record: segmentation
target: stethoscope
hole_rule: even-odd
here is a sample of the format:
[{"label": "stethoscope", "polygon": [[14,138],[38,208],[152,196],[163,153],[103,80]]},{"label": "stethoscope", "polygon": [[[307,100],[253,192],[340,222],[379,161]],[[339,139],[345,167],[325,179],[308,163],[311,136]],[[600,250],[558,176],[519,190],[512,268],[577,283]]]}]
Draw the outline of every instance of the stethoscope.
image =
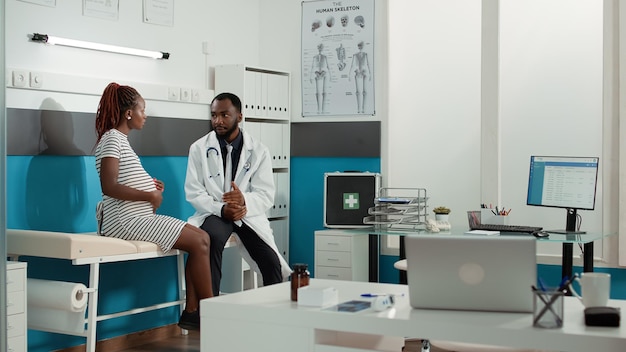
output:
[{"label": "stethoscope", "polygon": [[[217,164],[217,160],[221,159],[219,158],[220,154],[217,148],[213,147],[209,147],[206,152],[207,161],[208,165],[208,174],[209,178],[219,177],[220,175],[219,171],[220,169],[218,165]],[[211,151],[215,151],[215,157],[209,158],[210,154],[211,156]],[[210,171],[213,169],[216,170],[217,174],[214,174]]]},{"label": "stethoscope", "polygon": [[[206,156],[208,160],[209,178],[219,177],[221,175],[219,171],[220,170],[219,166],[217,162],[220,158],[219,159],[220,154],[218,149],[214,147],[209,147],[206,152]],[[243,168],[246,174],[251,167],[252,153],[248,159],[245,163]],[[209,158],[211,151],[214,151],[216,157]],[[213,174],[210,169],[215,169],[218,173]]]}]

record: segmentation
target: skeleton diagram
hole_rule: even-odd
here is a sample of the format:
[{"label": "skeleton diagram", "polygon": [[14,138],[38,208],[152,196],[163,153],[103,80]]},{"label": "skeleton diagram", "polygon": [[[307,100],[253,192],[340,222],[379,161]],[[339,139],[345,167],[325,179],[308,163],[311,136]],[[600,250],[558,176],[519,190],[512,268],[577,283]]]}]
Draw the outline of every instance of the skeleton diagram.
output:
[{"label": "skeleton diagram", "polygon": [[317,47],[319,53],[313,57],[311,72],[311,77],[310,79],[311,83],[315,82],[316,86],[316,92],[317,108],[318,114],[324,112],[324,106],[326,95],[327,85],[331,78],[330,75],[330,71],[327,57],[322,53],[324,47],[321,42]]},{"label": "skeleton diagram", "polygon": [[[356,89],[357,107],[357,113],[364,113],[365,111],[364,107],[367,93],[365,81],[371,81],[372,77],[369,64],[367,53],[363,52],[364,43],[362,41],[357,44],[359,51],[353,55],[353,57],[350,72],[354,72],[354,76]],[[347,76],[350,81],[352,76]]]},{"label": "skeleton diagram", "polygon": [[346,64],[344,61],[346,56],[345,55],[345,49],[341,43],[340,46],[336,48],[337,56],[337,57],[339,61],[337,65],[338,65],[338,69],[341,71],[345,68]]}]

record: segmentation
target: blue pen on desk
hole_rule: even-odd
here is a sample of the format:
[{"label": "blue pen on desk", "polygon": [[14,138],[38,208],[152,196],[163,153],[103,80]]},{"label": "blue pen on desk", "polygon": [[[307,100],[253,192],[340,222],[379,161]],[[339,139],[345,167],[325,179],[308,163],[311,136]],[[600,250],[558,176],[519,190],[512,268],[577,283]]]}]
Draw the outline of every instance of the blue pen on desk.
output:
[{"label": "blue pen on desk", "polygon": [[404,296],[404,294],[397,295],[395,294],[380,294],[365,293],[360,295],[360,296],[366,298],[370,298],[382,296]]}]

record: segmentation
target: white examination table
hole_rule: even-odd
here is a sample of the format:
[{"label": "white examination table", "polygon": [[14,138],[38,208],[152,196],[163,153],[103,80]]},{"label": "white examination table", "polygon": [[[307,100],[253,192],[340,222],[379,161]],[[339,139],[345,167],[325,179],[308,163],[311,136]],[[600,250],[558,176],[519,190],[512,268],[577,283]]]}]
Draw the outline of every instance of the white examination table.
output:
[{"label": "white examination table", "polygon": [[[89,265],[89,284],[87,290],[89,295],[87,303],[86,329],[81,333],[62,331],[51,329],[45,331],[86,337],[86,351],[91,352],[95,351],[96,343],[96,322],[128,315],[136,314],[178,305],[183,309],[185,293],[184,268],[184,252],[173,249],[165,255],[156,244],[142,241],[129,241],[97,235],[96,233],[67,233],[43,231],[6,229],[7,251],[9,257],[16,260],[21,256],[27,256],[53,258],[71,260],[73,265]],[[164,256],[177,256],[178,281],[178,299],[173,301],[129,310],[112,314],[98,316],[97,312],[100,268],[100,264],[155,258]]]}]

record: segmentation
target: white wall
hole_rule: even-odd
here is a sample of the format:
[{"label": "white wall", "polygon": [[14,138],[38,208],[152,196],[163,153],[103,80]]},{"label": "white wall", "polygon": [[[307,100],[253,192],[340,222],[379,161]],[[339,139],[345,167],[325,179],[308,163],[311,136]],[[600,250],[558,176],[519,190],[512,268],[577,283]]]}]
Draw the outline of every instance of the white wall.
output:
[{"label": "white wall", "polygon": [[[608,233],[616,230],[617,212],[609,210],[618,205],[616,196],[605,198],[605,194],[617,192],[616,139],[609,126],[616,126],[612,81],[616,72],[612,62],[614,44],[611,39],[615,30],[611,13],[616,4],[612,1],[564,0],[534,0],[530,1],[500,0],[465,1],[459,0],[397,0],[389,2],[389,117],[383,154],[383,173],[390,185],[426,187],[429,193],[431,206],[446,205],[452,208],[451,221],[453,226],[467,227],[466,210],[475,209],[482,203],[491,203],[513,208],[510,223],[555,228],[564,227],[565,210],[530,207],[526,205],[526,198],[529,158],[531,154],[589,156],[600,156],[602,167],[595,211],[583,211],[583,230]],[[617,238],[596,242],[596,265],[616,265],[616,253],[608,248]],[[558,263],[561,251],[560,243],[538,248],[544,263]]]},{"label": "white wall", "polygon": [[[212,98],[212,70],[207,69],[217,64],[232,63],[246,63],[255,66],[259,61],[259,1],[253,0],[213,1],[175,1],[173,27],[142,23],[142,1],[119,1],[119,19],[115,21],[82,16],[82,0],[56,1],[56,7],[52,8],[15,0],[8,0],[6,4],[6,66],[8,70],[7,84],[11,86],[10,74],[12,69],[19,69],[28,72],[43,72],[43,88],[37,90],[9,89],[11,107],[37,108],[39,103],[47,96],[52,96],[67,109],[78,111],[96,111],[97,99],[107,82],[114,81],[135,85],[149,99],[168,100],[168,87],[196,89],[202,92],[203,101]],[[86,41],[168,52],[172,55],[169,60],[153,60],[140,57],[65,47],[44,45],[30,41],[28,35],[35,32]],[[147,108],[149,114],[170,116],[177,111],[180,116],[199,115],[208,118],[208,111],[206,107],[178,105],[174,107],[149,103]],[[47,92],[51,90],[57,92],[87,91],[89,97],[74,94],[66,95]],[[209,56],[203,53],[203,42],[207,43],[210,50]]]},{"label": "white wall", "polygon": [[[603,2],[582,0],[531,0],[523,1],[500,1],[500,118],[501,198],[507,207],[513,208],[511,220],[524,224],[538,224],[548,229],[565,228],[566,211],[562,209],[525,206],[530,155],[599,156],[603,170],[607,161],[603,155]],[[602,172],[600,172],[595,211],[579,211],[583,218],[582,228],[588,231],[602,231],[603,207],[603,193]],[[547,253],[560,253],[560,245],[556,244],[539,249]],[[595,254],[602,254],[601,246]]]},{"label": "white wall", "polygon": [[451,207],[450,223],[455,227],[467,227],[466,211],[478,208],[480,203],[481,77],[481,0],[396,0],[389,2],[388,46],[389,68],[389,109],[383,155],[383,171],[389,187],[422,187],[427,189],[431,209],[440,205]]}]

